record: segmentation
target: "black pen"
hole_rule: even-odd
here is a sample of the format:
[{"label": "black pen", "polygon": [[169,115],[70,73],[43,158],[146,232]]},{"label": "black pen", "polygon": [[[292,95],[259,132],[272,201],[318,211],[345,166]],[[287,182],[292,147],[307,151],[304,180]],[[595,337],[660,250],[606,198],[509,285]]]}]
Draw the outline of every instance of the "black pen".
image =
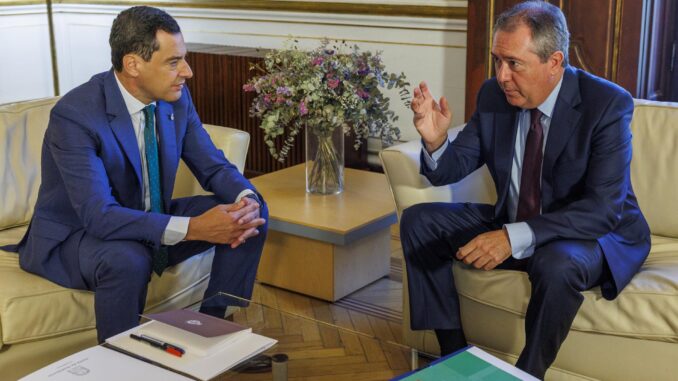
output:
[{"label": "black pen", "polygon": [[149,336],[145,335],[141,335],[129,334],[132,339],[150,344],[152,346],[178,357],[182,357],[185,352],[183,349],[175,345],[167,343],[161,340],[153,338]]}]

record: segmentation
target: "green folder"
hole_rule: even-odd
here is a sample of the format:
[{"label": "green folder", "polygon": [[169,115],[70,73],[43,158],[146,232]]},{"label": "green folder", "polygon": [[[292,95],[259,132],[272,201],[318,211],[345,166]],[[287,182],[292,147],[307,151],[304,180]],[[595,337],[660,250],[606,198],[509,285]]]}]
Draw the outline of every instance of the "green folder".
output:
[{"label": "green folder", "polygon": [[520,381],[521,379],[512,375],[467,351],[464,351],[455,355],[437,362],[426,368],[404,377],[397,380],[400,381],[460,381],[464,380],[481,381]]}]

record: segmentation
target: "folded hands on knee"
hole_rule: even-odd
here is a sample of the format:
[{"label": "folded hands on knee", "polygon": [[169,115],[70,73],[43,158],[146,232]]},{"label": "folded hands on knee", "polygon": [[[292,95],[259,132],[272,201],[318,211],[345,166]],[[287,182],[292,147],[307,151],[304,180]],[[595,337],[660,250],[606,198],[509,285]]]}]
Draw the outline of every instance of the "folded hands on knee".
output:
[{"label": "folded hands on knee", "polygon": [[456,254],[456,258],[467,264],[473,265],[476,269],[491,270],[511,256],[512,252],[508,234],[505,230],[501,229],[480,234],[465,245],[459,248]]},{"label": "folded hands on knee", "polygon": [[257,228],[266,222],[259,214],[260,205],[254,199],[247,197],[243,197],[239,202],[231,204],[221,204],[216,206],[197,217],[192,217],[189,222],[188,232],[186,236],[186,240],[198,240],[205,241],[217,244],[230,244],[231,248],[235,248],[244,243],[249,238],[260,234]]}]

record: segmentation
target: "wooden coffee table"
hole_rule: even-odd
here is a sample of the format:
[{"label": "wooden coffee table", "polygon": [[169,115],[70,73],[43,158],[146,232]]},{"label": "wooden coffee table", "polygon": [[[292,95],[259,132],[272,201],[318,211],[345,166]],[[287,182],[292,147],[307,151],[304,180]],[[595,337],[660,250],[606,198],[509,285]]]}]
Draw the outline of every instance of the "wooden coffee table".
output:
[{"label": "wooden coffee table", "polygon": [[268,204],[269,212],[269,230],[257,276],[261,282],[330,301],[334,301],[388,274],[390,266],[390,226],[397,222],[395,207],[387,181],[383,174],[345,168],[345,189],[340,195],[318,195],[305,193],[305,165],[301,164],[251,179]]}]

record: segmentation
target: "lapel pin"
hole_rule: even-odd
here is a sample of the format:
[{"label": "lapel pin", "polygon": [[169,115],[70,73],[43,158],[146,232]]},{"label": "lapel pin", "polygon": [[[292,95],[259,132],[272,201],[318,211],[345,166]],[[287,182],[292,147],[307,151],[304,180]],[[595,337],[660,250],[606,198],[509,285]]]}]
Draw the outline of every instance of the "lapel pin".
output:
[{"label": "lapel pin", "polygon": [[174,114],[172,112],[169,116],[171,121],[172,120],[173,122],[174,118]]}]

